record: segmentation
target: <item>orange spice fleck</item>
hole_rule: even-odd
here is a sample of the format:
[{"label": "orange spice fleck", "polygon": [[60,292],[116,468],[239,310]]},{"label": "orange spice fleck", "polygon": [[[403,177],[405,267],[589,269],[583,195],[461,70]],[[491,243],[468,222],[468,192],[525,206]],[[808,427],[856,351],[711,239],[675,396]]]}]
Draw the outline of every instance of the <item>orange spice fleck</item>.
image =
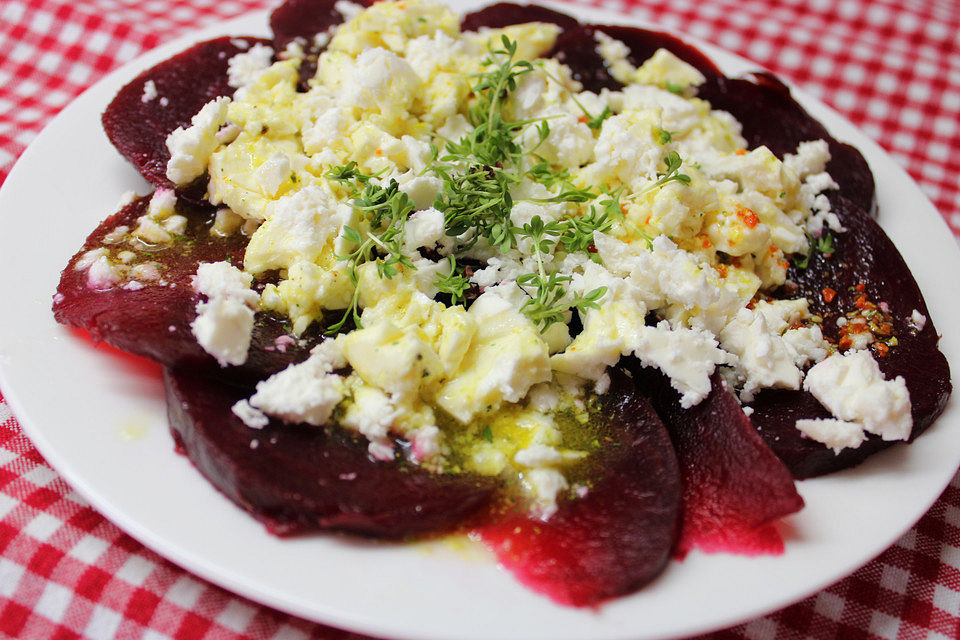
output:
[{"label": "orange spice fleck", "polygon": [[381,150],[383,149],[377,149],[375,152],[376,156],[382,156],[383,151]]},{"label": "orange spice fleck", "polygon": [[853,345],[852,340],[849,335],[845,335],[840,338],[838,345],[841,349],[848,349]]},{"label": "orange spice fleck", "polygon": [[866,284],[861,282],[861,283],[857,284],[855,288],[857,292],[864,292],[866,289]]},{"label": "orange spice fleck", "polygon": [[857,308],[862,310],[868,308],[869,303],[865,294],[861,294],[856,297],[855,301],[855,305]]},{"label": "orange spice fleck", "polygon": [[582,124],[587,122],[588,120],[587,116],[586,115],[582,115],[578,117],[578,122]]},{"label": "orange spice fleck", "polygon": [[889,347],[883,343],[874,343],[874,349],[878,356],[884,357],[888,355],[889,351]]},{"label": "orange spice fleck", "polygon": [[822,295],[825,302],[830,303],[835,299],[836,292],[833,288],[825,287],[822,291]]},{"label": "orange spice fleck", "polygon": [[758,216],[751,209],[737,205],[736,214],[748,228],[754,228],[759,224],[760,220]]},{"label": "orange spice fleck", "polygon": [[742,148],[738,148],[740,149],[736,149],[734,153],[739,156],[746,155],[747,151]]},{"label": "orange spice fleck", "polygon": [[723,264],[719,264],[713,267],[721,278],[727,278],[729,271],[727,265]]},{"label": "orange spice fleck", "polygon": [[708,237],[704,236],[702,236],[701,243],[702,248],[704,249],[708,249],[713,246],[712,243]]}]

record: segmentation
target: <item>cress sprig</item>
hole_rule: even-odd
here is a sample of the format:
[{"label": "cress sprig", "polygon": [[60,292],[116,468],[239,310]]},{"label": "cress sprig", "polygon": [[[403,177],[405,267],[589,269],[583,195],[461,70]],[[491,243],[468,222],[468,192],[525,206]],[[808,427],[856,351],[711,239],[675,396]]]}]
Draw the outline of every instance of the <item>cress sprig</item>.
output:
[{"label": "cress sprig", "polygon": [[326,176],[331,179],[343,183],[352,200],[352,207],[366,218],[370,229],[364,232],[348,225],[343,226],[343,237],[356,248],[347,254],[336,256],[339,260],[347,263],[348,275],[355,289],[352,299],[341,320],[327,329],[326,334],[336,334],[351,316],[357,328],[362,327],[358,310],[359,288],[358,267],[366,262],[374,262],[379,277],[389,279],[395,276],[401,268],[416,269],[411,261],[402,251],[405,223],[415,208],[408,196],[400,190],[397,181],[392,179],[384,186],[373,181],[376,176],[365,174],[359,171],[355,162],[351,162],[346,165],[332,169]]}]

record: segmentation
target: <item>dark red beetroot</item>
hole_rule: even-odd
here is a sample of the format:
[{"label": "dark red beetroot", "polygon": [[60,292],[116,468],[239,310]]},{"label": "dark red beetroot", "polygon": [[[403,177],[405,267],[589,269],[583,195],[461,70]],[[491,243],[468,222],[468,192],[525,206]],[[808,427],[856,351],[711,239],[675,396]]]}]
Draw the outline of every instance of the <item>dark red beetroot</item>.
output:
[{"label": "dark red beetroot", "polygon": [[[197,343],[188,325],[196,317],[195,308],[200,298],[190,284],[200,262],[230,261],[240,267],[247,238],[239,234],[224,238],[210,236],[212,212],[179,202],[178,211],[189,219],[186,235],[167,248],[151,251],[139,246],[137,261],[151,261],[158,264],[165,285],[148,282],[139,290],[126,289],[119,285],[100,290],[87,285],[87,270],[77,270],[73,267],[83,253],[101,246],[104,235],[120,226],[136,227],[135,220],[145,212],[149,198],[143,196],[103,222],[88,238],[83,247],[70,261],[62,273],[53,308],[55,318],[60,323],[87,330],[96,341],[104,341],[122,350],[149,358],[167,366],[184,365],[218,368],[214,360]],[[229,367],[221,372],[231,378],[260,379],[284,368],[290,363],[304,359],[317,339],[318,329],[305,336],[303,345],[285,337],[277,348],[277,339],[288,334],[288,325],[264,313],[259,313],[247,362],[240,367]],[[114,245],[117,251],[136,248],[128,244]]]},{"label": "dark red beetroot", "polygon": [[623,373],[614,373],[612,389],[605,398],[602,413],[606,417],[611,439],[594,456],[598,475],[584,498],[562,498],[557,511],[547,522],[521,515],[505,518],[480,530],[482,537],[495,551],[501,563],[526,585],[564,605],[587,606],[637,590],[660,573],[667,562],[676,537],[678,519],[680,480],[676,459],[667,434],[648,401],[639,394],[630,380]]},{"label": "dark red beetroot", "polygon": [[[121,89],[102,115],[102,123],[110,141],[148,181],[160,187],[174,188],[173,184],[166,176],[166,167],[170,155],[165,143],[168,134],[180,126],[188,126],[192,117],[208,102],[218,97],[233,94],[234,90],[228,83],[227,70],[229,58],[257,43],[270,44],[267,40],[250,37],[234,38],[222,37],[195,45],[183,52],[146,70]],[[200,178],[196,183],[180,189],[181,194],[195,201],[202,200],[206,182]],[[144,103],[144,86],[152,80],[158,96]]]},{"label": "dark red beetroot", "polygon": [[[781,159],[785,153],[795,153],[799,142],[821,139],[828,141],[832,158],[826,168],[840,187],[839,194],[854,202],[866,211],[873,212],[875,208],[875,186],[872,173],[861,153],[855,148],[831,137],[823,125],[803,109],[791,96],[789,88],[770,73],[753,73],[752,79],[728,78],[721,76],[708,77],[708,81],[698,89],[698,96],[710,102],[713,108],[728,111],[742,123],[744,136],[750,147],[765,145]],[[828,191],[834,201],[837,195]]]},{"label": "dark red beetroot", "polygon": [[[893,244],[872,218],[856,204],[840,199],[837,210],[848,232],[833,235],[834,253],[828,258],[816,253],[805,270],[791,267],[787,277],[798,285],[800,294],[810,299],[812,312],[822,315],[824,335],[835,342],[840,338],[836,319],[849,312],[870,311],[870,306],[885,303],[898,345],[886,347],[886,356],[875,351],[875,357],[887,379],[903,375],[910,393],[914,425],[912,437],[920,435],[942,411],[952,389],[947,361],[937,347],[938,336],[920,291],[907,266]],[[752,419],[762,437],[798,478],[817,476],[858,464],[871,454],[893,444],[874,436],[856,449],[846,449],[837,455],[820,443],[803,437],[794,425],[797,418],[822,418],[831,416],[810,394],[802,391],[767,390],[760,393],[753,404],[755,410]],[[909,325],[913,309],[928,317],[924,329],[918,332]],[[826,287],[836,292],[829,303],[824,294]]]},{"label": "dark red beetroot", "polygon": [[578,20],[566,14],[544,7],[536,5],[501,2],[484,7],[477,11],[465,14],[461,22],[461,30],[466,31],[476,31],[483,27],[492,28],[502,28],[507,26],[532,22],[542,22],[556,24],[564,30],[578,28],[579,24]]},{"label": "dark red beetroot", "polygon": [[[300,68],[300,86],[303,91],[307,89],[307,82],[315,74],[317,67],[317,58],[326,46],[317,46],[313,36],[329,31],[330,27],[343,23],[346,17],[335,8],[336,0],[287,0],[273,10],[270,16],[270,27],[274,36],[273,43],[275,51],[282,52],[289,43],[298,39],[303,47],[305,56]],[[368,0],[356,0],[354,3],[364,7],[373,3]]]},{"label": "dark red beetroot", "polygon": [[719,71],[709,59],[696,49],[665,33],[630,27],[602,25],[581,25],[578,20],[568,15],[543,7],[510,3],[498,3],[464,16],[461,25],[464,30],[475,31],[482,27],[499,28],[511,25],[537,21],[556,24],[563,29],[554,48],[548,55],[569,66],[575,78],[583,84],[585,89],[598,92],[603,88],[618,89],[623,86],[607,73],[602,59],[596,51],[595,31],[599,30],[623,42],[631,49],[630,61],[636,65],[641,64],[659,48],[666,48],[699,69],[707,76],[719,75]]},{"label": "dark red beetroot", "polygon": [[661,372],[632,361],[630,365],[638,388],[648,396],[667,429],[677,454],[683,486],[683,518],[677,554],[681,556],[693,549],[753,554],[783,552],[783,541],[774,524],[780,518],[797,511],[804,506],[788,470],[763,442],[718,373],[712,377],[712,390],[706,399],[690,409],[681,408],[678,395]]},{"label": "dark red beetroot", "polygon": [[231,412],[232,404],[250,395],[251,390],[235,389],[194,374],[165,370],[169,420],[175,440],[201,473],[229,499],[262,521],[273,534],[289,535],[319,530],[335,530],[385,538],[399,538],[452,528],[488,501],[497,487],[494,479],[470,475],[436,474],[398,462],[387,463],[373,460],[367,453],[366,441],[335,429],[328,430],[308,425],[290,425],[274,420],[262,430],[251,429]]}]

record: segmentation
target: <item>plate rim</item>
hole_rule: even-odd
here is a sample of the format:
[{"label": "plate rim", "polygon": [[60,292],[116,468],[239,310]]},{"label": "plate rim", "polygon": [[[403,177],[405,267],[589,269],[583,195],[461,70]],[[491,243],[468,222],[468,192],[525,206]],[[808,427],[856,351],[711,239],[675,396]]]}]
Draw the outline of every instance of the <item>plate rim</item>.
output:
[{"label": "plate rim", "polygon": [[[0,387],[25,433],[61,476],[102,514],[153,551],[206,580],[253,600],[325,624],[342,625],[368,633],[389,633],[392,637],[421,638],[433,636],[408,635],[391,628],[363,624],[351,617],[328,616],[319,620],[315,611],[304,609],[265,591],[253,590],[242,583],[242,577],[199,565],[190,558],[177,553],[171,554],[168,541],[156,537],[153,532],[128,519],[108,502],[103,503],[100,495],[81,478],[74,477],[71,465],[63,460],[55,445],[46,439],[42,429],[33,424],[26,406],[21,405],[16,390],[11,389],[7,379],[5,362],[0,361]],[[131,79],[141,70],[198,40],[218,35],[267,15],[268,11],[257,11],[192,32],[145,53],[108,74],[81,94],[76,102],[100,86],[117,82],[121,78]],[[701,49],[711,58],[730,57],[737,59],[740,64],[760,69],[760,65],[692,36],[637,20],[630,16],[595,10],[575,4],[547,3],[558,9],[591,20],[596,16],[605,21],[659,29],[677,36]],[[708,624],[683,628],[676,632],[683,635],[723,628],[763,614],[800,600],[845,576],[888,548],[902,534],[897,534],[880,549],[837,577],[832,577],[800,596],[785,598],[783,602],[759,605],[748,614],[739,613],[728,619]],[[935,209],[913,180],[877,145],[871,141],[843,116],[787,82],[796,99],[816,117],[822,117],[821,110],[826,110],[834,119],[839,118],[848,130],[854,132],[867,141],[867,149],[859,139],[857,145],[868,159],[878,153],[903,174],[926,200],[926,205],[936,213]],[[19,178],[18,168],[26,165],[22,161],[37,145],[31,144],[17,161],[0,191],[0,200],[13,182]],[[927,511],[953,477],[952,472],[942,484],[931,501],[920,510],[917,519]],[[63,118],[69,117],[71,103],[51,121],[37,139]],[[937,213],[936,218],[948,235],[952,237],[943,218]],[[902,530],[907,531],[916,523],[914,518]],[[636,636],[636,630],[631,630],[629,636]],[[643,637],[675,637],[671,635]],[[948,411],[955,405],[952,399]]]}]

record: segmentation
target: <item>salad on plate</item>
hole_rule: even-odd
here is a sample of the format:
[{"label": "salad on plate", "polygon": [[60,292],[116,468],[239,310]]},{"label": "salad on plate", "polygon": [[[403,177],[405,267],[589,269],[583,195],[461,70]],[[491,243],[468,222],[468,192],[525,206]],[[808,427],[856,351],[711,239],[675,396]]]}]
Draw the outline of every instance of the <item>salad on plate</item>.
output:
[{"label": "salad on plate", "polygon": [[110,142],[157,188],[148,196],[129,195],[65,267],[52,307],[58,321],[163,365],[170,425],[177,446],[214,486],[280,536],[323,530],[394,540],[466,531],[489,546],[519,581],[563,604],[587,606],[638,590],[688,550],[763,554],[783,552],[777,520],[804,507],[793,481],[853,466],[879,450],[919,436],[942,411],[951,390],[949,370],[921,293],[896,249],[876,223],[873,176],[859,151],[832,138],[773,75],[727,78],[705,55],[670,35],[631,27],[590,25],[542,6],[499,4],[462,16],[427,0],[401,0],[362,5],[342,0],[288,0],[270,15],[274,38],[225,37],[200,43],[146,71],[123,88],[102,115]]}]

